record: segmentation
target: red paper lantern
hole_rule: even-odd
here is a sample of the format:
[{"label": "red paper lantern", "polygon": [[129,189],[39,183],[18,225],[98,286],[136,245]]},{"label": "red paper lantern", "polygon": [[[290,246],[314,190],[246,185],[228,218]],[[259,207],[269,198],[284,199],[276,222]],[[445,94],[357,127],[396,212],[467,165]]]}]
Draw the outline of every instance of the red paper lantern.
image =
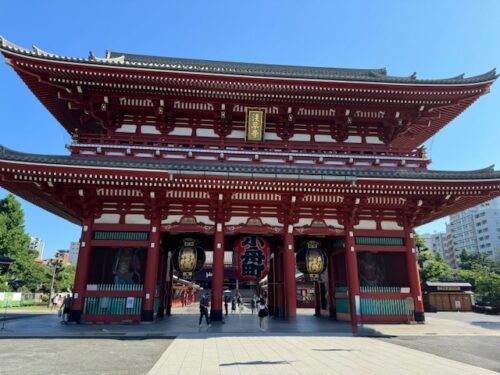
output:
[{"label": "red paper lantern", "polygon": [[236,255],[236,278],[240,280],[247,280],[251,281],[260,280],[268,274],[268,267],[269,251],[270,247],[268,241],[262,237],[254,235],[246,235],[237,239],[234,246]]}]

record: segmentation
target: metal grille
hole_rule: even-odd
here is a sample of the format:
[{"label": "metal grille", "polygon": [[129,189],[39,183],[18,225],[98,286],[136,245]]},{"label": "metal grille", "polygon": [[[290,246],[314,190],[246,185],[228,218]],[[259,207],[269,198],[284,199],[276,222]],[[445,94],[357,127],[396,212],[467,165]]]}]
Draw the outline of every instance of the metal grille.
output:
[{"label": "metal grille", "polygon": [[135,241],[147,241],[149,238],[149,232],[141,232],[119,231],[93,231],[93,240],[110,240],[115,241],[113,240]]}]

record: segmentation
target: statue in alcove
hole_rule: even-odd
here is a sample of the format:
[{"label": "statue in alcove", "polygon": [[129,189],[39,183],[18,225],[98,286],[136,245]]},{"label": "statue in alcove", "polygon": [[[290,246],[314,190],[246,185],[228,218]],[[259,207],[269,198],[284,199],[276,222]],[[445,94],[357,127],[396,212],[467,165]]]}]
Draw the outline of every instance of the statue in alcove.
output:
[{"label": "statue in alcove", "polygon": [[384,282],[384,273],[379,262],[380,259],[376,257],[373,253],[369,252],[364,252],[360,254],[358,262],[359,273],[360,283],[361,286],[383,286]]},{"label": "statue in alcove", "polygon": [[142,282],[141,277],[141,265],[136,249],[130,248],[123,248],[118,251],[115,262],[113,270],[114,280],[114,284],[139,284]]}]

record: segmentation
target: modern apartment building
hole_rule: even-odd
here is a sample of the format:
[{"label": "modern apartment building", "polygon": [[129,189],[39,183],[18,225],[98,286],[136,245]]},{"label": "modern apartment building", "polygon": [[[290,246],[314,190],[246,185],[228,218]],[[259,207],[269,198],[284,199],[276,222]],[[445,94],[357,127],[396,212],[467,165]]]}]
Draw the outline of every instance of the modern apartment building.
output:
[{"label": "modern apartment building", "polygon": [[446,249],[446,233],[440,232],[436,232],[432,234],[422,234],[422,237],[430,251],[436,254],[440,254],[444,257],[445,257]]},{"label": "modern apartment building", "polygon": [[36,237],[30,236],[30,238],[29,249],[32,250],[37,251],[38,255],[37,258],[43,259],[43,255],[45,244],[45,242],[41,239]]},{"label": "modern apartment building", "polygon": [[452,241],[455,252],[459,255],[463,248],[471,252],[491,252],[493,256],[500,257],[500,196],[492,200],[450,216],[449,230],[451,234]]}]

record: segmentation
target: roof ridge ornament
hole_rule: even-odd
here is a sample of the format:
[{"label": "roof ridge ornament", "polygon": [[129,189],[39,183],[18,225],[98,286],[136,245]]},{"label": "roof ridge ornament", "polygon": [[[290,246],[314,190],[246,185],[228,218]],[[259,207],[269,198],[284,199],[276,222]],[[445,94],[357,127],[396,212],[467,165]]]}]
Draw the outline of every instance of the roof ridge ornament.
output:
[{"label": "roof ridge ornament", "polygon": [[32,49],[35,54],[39,56],[44,56],[55,57],[58,55],[53,54],[43,50],[38,47],[34,45],[32,45]]},{"label": "roof ridge ornament", "polygon": [[26,52],[32,52],[27,49],[23,47],[17,45],[7,40],[5,37],[1,36],[0,37],[0,47],[7,49],[14,50],[18,50]]}]

